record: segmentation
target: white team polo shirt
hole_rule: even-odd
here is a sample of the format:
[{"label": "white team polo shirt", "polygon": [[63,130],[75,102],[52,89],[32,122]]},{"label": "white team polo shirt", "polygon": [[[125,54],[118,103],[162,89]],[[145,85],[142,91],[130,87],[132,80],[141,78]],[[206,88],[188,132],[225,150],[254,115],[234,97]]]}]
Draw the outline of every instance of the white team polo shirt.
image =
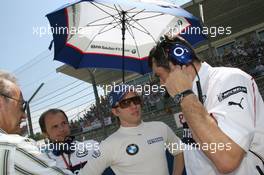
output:
[{"label": "white team polo shirt", "polygon": [[91,159],[94,152],[95,151],[99,150],[99,144],[97,141],[93,140],[87,140],[82,142],[76,141],[74,141],[74,144],[73,151],[71,154],[67,154],[63,153],[63,155],[55,156],[51,150],[47,153],[50,158],[56,161],[56,166],[62,168],[66,169],[68,168],[67,166],[71,165],[71,172],[72,170],[74,174],[78,174],[80,169],[83,168],[89,159]]},{"label": "white team polo shirt", "polygon": [[[245,156],[242,161],[240,166],[234,172],[229,174],[236,175],[260,175],[255,168],[257,164],[264,171],[263,165],[259,158],[252,154],[249,149],[264,157],[264,104],[255,82],[252,77],[239,69],[235,68],[219,67],[212,67],[204,62],[199,71],[201,86],[204,98],[204,105],[207,110],[216,120],[220,129],[246,152]],[[188,175],[216,175],[220,174],[212,163],[205,155],[202,151],[193,149],[184,151],[185,166]],[[193,91],[198,95],[196,84],[197,76],[193,83]]]},{"label": "white team polo shirt", "polygon": [[[100,153],[96,154],[92,160],[88,161],[84,168],[81,170],[80,174],[98,175],[102,173],[104,169],[110,166],[116,175],[169,175],[166,158],[165,151],[165,144],[173,143],[180,144],[180,140],[169,127],[165,124],[161,122],[142,122],[139,126],[135,127],[121,127],[114,133],[105,140],[101,142],[100,147]],[[181,152],[180,150],[176,150],[172,153],[175,155]]]}]

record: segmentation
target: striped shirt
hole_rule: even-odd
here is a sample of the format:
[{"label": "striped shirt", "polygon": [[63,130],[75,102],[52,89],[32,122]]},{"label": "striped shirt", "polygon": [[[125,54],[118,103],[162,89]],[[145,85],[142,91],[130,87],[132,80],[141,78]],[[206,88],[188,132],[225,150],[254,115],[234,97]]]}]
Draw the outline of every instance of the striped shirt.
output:
[{"label": "striped shirt", "polygon": [[56,162],[48,158],[47,155],[40,152],[38,146],[37,148],[36,142],[31,139],[26,138],[20,136],[16,134],[8,134],[0,128],[0,175],[58,175],[73,174],[67,170],[63,169],[63,170],[56,167]]}]

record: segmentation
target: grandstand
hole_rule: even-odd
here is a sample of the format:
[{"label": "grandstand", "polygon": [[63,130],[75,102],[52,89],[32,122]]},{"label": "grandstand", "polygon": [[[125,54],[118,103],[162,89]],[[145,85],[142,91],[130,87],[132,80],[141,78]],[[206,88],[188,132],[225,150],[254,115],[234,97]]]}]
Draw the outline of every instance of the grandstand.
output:
[{"label": "grandstand", "polygon": [[[196,16],[199,16],[199,4],[203,4],[205,22],[204,26],[211,27],[217,27],[221,26],[225,28],[227,27],[231,27],[231,34],[227,35],[218,35],[215,37],[211,37],[210,39],[213,50],[217,55],[222,54],[221,51],[226,47],[231,47],[231,43],[238,42],[248,42],[254,40],[264,40],[264,13],[263,11],[264,5],[262,0],[232,0],[234,1],[224,0],[220,1],[214,0],[196,0],[197,4],[190,2],[182,6],[187,10]],[[202,55],[205,59],[209,57],[210,58],[208,51],[208,45],[204,44],[197,47],[196,51]]]},{"label": "grandstand", "polygon": [[[199,4],[203,4],[205,22],[205,26],[210,27],[231,27],[231,34],[219,35],[210,38],[210,44],[204,43],[196,47],[196,51],[201,58],[213,65],[238,67],[249,73],[255,78],[263,98],[264,96],[264,15],[264,5],[263,0],[221,0],[196,0],[183,5],[184,8],[196,16],[199,16]],[[146,121],[157,120],[161,120],[168,124],[176,133],[180,134],[181,129],[177,127],[174,118],[174,113],[179,112],[179,107],[174,105],[174,104],[170,99],[161,94],[160,98],[153,103],[148,100],[145,104],[143,110],[143,119]],[[121,72],[101,69],[92,69],[98,85],[103,85],[110,84],[113,82],[121,82]],[[57,69],[57,71],[76,78],[91,83],[89,76],[86,69],[76,70],[68,66],[64,65]],[[143,76],[133,73],[129,73],[125,75],[127,81],[133,84],[145,84],[152,81],[150,74]],[[81,139],[84,138],[86,139],[91,138],[101,140],[104,138],[103,132],[101,128],[84,132],[75,132],[74,134]],[[106,126],[107,134],[108,135],[115,131],[118,127],[113,117],[111,116],[114,124]],[[209,45],[212,49],[213,54],[210,53]],[[77,125],[76,128],[81,125]]]}]

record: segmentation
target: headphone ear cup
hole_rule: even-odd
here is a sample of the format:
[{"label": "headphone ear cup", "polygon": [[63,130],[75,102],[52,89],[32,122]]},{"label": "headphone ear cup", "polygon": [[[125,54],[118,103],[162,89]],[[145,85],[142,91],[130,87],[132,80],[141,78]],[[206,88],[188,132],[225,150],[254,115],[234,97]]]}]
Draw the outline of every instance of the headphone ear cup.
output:
[{"label": "headphone ear cup", "polygon": [[182,65],[186,65],[190,63],[191,63],[191,62],[193,58],[193,51],[188,47],[180,43],[173,43],[173,44],[170,48],[168,53],[170,58],[171,58],[171,61],[177,64]]}]

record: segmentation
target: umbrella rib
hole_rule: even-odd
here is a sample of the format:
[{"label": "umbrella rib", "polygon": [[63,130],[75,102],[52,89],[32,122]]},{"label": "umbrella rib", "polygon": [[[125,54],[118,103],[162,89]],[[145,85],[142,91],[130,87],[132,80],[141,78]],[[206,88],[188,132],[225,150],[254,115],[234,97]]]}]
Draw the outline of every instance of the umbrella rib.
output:
[{"label": "umbrella rib", "polygon": [[[89,43],[85,50],[87,50],[88,46],[89,47],[96,37],[97,36],[101,34],[101,30],[102,31],[108,26],[105,26],[101,29],[100,30],[96,36],[95,34]],[[112,23],[114,21],[113,19]]]},{"label": "umbrella rib", "polygon": [[[96,3],[101,5],[102,6],[109,8],[113,10],[115,10],[113,7],[109,6],[105,5],[107,4],[101,4],[103,3],[96,2]],[[93,3],[92,1],[91,3]]]},{"label": "umbrella rib", "polygon": [[101,34],[111,30],[117,27],[119,24],[118,24],[114,26],[113,26],[110,28],[104,31],[103,30],[98,33],[99,34]]},{"label": "umbrella rib", "polygon": [[135,36],[130,26],[130,24],[127,24],[125,25],[128,31],[132,37],[133,38],[135,38]]},{"label": "umbrella rib", "polygon": [[[134,6],[133,8],[126,10],[126,11],[122,9],[120,5],[119,6],[119,7],[121,11],[125,11],[127,13],[132,10],[136,9]],[[117,8],[116,10],[118,10]]]},{"label": "umbrella rib", "polygon": [[[122,21],[122,18],[124,18],[121,16],[120,10],[123,11],[123,9],[121,8],[121,6],[119,5],[120,10],[119,11],[116,5],[114,5],[115,9],[119,15],[119,17],[120,17],[121,21],[120,22]],[[130,11],[136,8],[132,8],[126,11],[126,14],[128,11]],[[121,23],[120,23],[121,24]]]},{"label": "umbrella rib", "polygon": [[[139,18],[135,19],[134,17],[139,14],[142,13],[148,13],[148,11],[140,10],[142,11],[140,11],[135,14],[131,16],[130,15],[130,19],[133,19],[135,21],[137,21],[151,18],[157,17],[165,14],[161,13],[157,12],[158,13],[159,13],[159,14],[151,16],[150,16],[143,18]],[[156,12],[151,12],[154,13]],[[133,21],[131,20],[129,20],[131,21]]]},{"label": "umbrella rib", "polygon": [[[105,13],[112,17],[115,21],[116,20],[115,16],[109,13],[95,4],[96,3],[91,2],[92,6],[93,5],[100,10]],[[120,19],[116,18],[120,21],[122,20]],[[106,6],[106,7],[110,8],[107,6]],[[112,9],[112,8],[111,7],[111,9]]]},{"label": "umbrella rib", "polygon": [[138,55],[138,56],[140,59],[140,55],[137,42],[136,41],[135,36],[132,29],[131,29],[130,25],[127,26],[126,24],[127,29],[129,33],[132,37],[134,41]]},{"label": "umbrella rib", "polygon": [[117,9],[116,5],[114,5],[115,9],[117,12],[120,18],[120,28],[123,28],[121,27],[122,17],[119,10]]},{"label": "umbrella rib", "polygon": [[142,18],[138,18],[134,19],[135,21],[144,20],[146,19],[158,17],[163,15],[165,14],[161,13],[156,15],[155,15]]},{"label": "umbrella rib", "polygon": [[[146,30],[146,29],[143,28],[144,30],[142,30],[130,24],[128,22],[127,25],[131,26],[133,28],[137,29],[139,31],[148,35],[153,39],[154,42],[156,42],[153,36],[150,34],[151,33]],[[144,31],[145,30],[145,31]]]},{"label": "umbrella rib", "polygon": [[[88,23],[86,26],[87,26],[87,27],[92,25],[89,25],[99,21],[109,18],[113,18],[111,16],[107,16],[102,18],[101,18]],[[117,20],[116,24],[118,22]],[[115,16],[115,15],[114,14],[114,16]]]},{"label": "umbrella rib", "polygon": [[148,13],[153,14],[157,13],[158,14],[165,14],[161,12],[149,11],[148,11],[144,9],[145,10],[141,10],[137,12],[138,11],[130,12],[128,13],[136,13],[144,11],[144,13]]},{"label": "umbrella rib", "polygon": [[[116,19],[112,17],[115,16],[119,15],[119,16],[121,20],[121,16],[117,8],[116,9],[116,10],[118,14],[115,14],[111,16],[106,16],[106,17],[95,20],[85,25],[88,27],[89,26],[98,26],[105,25],[109,25],[110,23],[101,24],[95,25],[89,25],[95,23],[99,21],[104,20],[108,18],[111,18]],[[141,20],[151,18],[157,16],[162,15],[164,14],[158,14],[160,15],[156,15],[144,18],[139,18],[135,20]],[[144,10],[137,12],[136,13],[136,14],[131,17],[133,17],[142,12]],[[120,23],[120,21],[116,21],[115,23]],[[130,12],[128,13],[132,13],[134,12]],[[132,10],[131,8],[130,10]]]},{"label": "umbrella rib", "polygon": [[151,34],[147,31],[145,31],[132,25],[132,24],[127,23],[127,25],[128,25],[136,29],[141,32],[147,34]]},{"label": "umbrella rib", "polygon": [[106,26],[114,24],[121,24],[118,22],[109,22],[107,23],[98,24],[92,25],[86,25],[86,27],[93,27],[102,26]]},{"label": "umbrella rib", "polygon": [[144,11],[146,10],[144,8],[143,10],[136,12],[127,12],[130,13],[136,13],[130,17],[133,18],[137,15],[143,12]]},{"label": "umbrella rib", "polygon": [[135,27],[132,25],[128,23],[126,23],[132,26],[132,27],[142,32],[147,34],[152,38],[154,42],[156,42],[154,38],[148,30],[137,21],[136,21],[132,18],[130,18],[131,17],[126,14],[126,17],[127,15],[131,20],[132,21],[133,21],[139,25],[144,31],[145,29],[145,32],[136,27]]},{"label": "umbrella rib", "polygon": [[[132,37],[134,41],[136,47],[138,58],[140,58],[140,54],[137,42],[136,41],[135,36],[132,29],[131,30],[130,25],[127,26],[126,24],[128,31]],[[143,72],[142,64],[140,64],[141,70]]]}]

